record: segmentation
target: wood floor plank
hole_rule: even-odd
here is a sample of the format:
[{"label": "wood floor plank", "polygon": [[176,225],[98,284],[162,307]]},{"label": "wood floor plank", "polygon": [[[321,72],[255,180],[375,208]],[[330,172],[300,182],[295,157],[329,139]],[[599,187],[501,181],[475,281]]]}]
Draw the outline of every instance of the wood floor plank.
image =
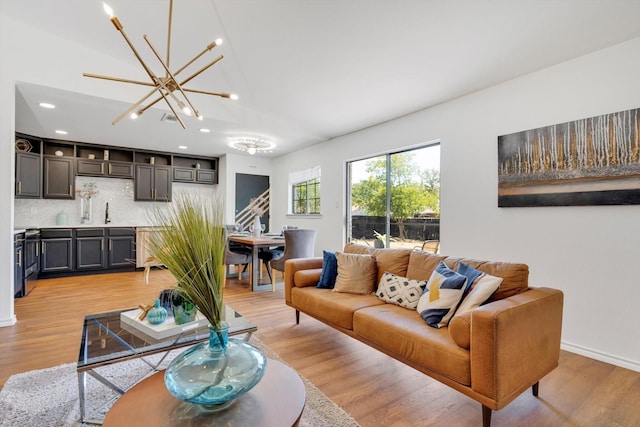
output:
[{"label": "wood floor plank", "polygon": [[[481,409],[480,404],[401,363],[303,314],[299,325],[295,324],[294,310],[284,304],[282,290],[252,293],[245,276],[241,281],[230,277],[225,290],[225,301],[258,326],[256,336],[358,421],[363,427],[474,426],[481,425]],[[165,271],[153,270],[149,286],[144,283],[142,272],[131,272],[42,280],[28,297],[16,300],[17,325],[0,328],[0,386],[13,374],[77,361],[83,318],[88,314],[123,309],[152,302],[162,290],[172,285],[174,279]],[[560,366],[540,382],[540,398],[533,397],[530,391],[525,392],[503,410],[493,412],[492,427],[511,426],[640,426],[640,373],[562,351]]]}]

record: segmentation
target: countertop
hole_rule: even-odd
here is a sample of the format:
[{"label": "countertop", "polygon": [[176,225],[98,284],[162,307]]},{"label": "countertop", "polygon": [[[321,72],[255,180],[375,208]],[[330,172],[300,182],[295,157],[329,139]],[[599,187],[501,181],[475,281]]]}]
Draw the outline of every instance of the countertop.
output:
[{"label": "countertop", "polygon": [[140,224],[136,225],[128,224],[122,224],[112,223],[106,224],[94,223],[92,224],[83,224],[55,225],[33,226],[14,226],[14,232],[17,233],[20,228],[24,233],[25,229],[51,229],[84,228],[133,228],[137,229],[144,228],[152,228],[155,226]]}]

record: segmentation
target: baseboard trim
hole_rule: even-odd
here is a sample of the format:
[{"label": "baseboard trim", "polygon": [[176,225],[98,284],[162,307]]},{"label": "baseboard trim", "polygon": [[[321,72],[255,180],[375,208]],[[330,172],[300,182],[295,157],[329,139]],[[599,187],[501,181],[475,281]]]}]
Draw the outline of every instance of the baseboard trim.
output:
[{"label": "baseboard trim", "polygon": [[632,370],[640,373],[640,361],[636,361],[620,357],[581,346],[569,343],[563,341],[561,344],[561,349],[610,364]]},{"label": "baseboard trim", "polygon": [[11,318],[4,320],[0,320],[0,327],[6,327],[15,325],[17,323],[17,319],[15,315],[14,314]]}]

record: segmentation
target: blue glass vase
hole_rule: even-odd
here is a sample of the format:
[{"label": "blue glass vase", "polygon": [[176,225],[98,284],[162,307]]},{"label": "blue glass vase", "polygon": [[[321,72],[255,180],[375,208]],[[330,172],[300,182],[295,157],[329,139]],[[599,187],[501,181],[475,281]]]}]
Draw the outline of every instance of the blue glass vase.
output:
[{"label": "blue glass vase", "polygon": [[209,341],[201,343],[187,350],[179,355],[170,363],[165,372],[165,384],[169,392],[175,397],[181,400],[202,406],[208,410],[220,410],[226,408],[237,398],[250,390],[262,379],[266,366],[266,359],[262,351],[244,340],[232,338],[228,338],[228,323],[224,321],[221,329],[210,328]]},{"label": "blue glass vase", "polygon": [[147,316],[149,323],[153,325],[157,325],[162,323],[166,320],[167,316],[167,310],[160,305],[160,301],[159,299],[154,302],[154,307],[149,310]]}]

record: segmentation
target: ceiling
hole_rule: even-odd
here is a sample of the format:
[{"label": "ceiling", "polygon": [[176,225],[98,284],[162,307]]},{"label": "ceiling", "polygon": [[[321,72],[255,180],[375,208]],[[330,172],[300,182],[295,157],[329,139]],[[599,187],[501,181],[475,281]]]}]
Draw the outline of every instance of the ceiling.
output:
[{"label": "ceiling", "polygon": [[[260,156],[278,156],[420,110],[639,36],[640,0],[507,0],[465,1],[447,0],[174,0],[170,69],[175,70],[215,39],[222,36],[224,42],[193,67],[194,71],[222,53],[224,59],[186,85],[195,89],[239,94],[238,101],[203,95],[189,96],[206,120],[184,119],[188,129],[159,120],[169,110],[161,103],[134,121],[126,118],[114,126],[111,122],[149,89],[115,82],[80,77],[85,93],[39,86],[26,82],[17,84],[16,109],[16,130],[44,137],[171,151],[183,143],[191,154],[216,156],[235,151],[227,145],[228,138],[249,136],[267,138],[278,144],[274,151]],[[89,62],[81,65],[86,72],[145,81],[145,72],[102,10],[101,0],[0,0],[0,12],[35,28],[108,55],[114,61],[107,71]],[[133,43],[156,74],[165,73],[141,37],[146,34],[164,58],[166,51],[168,0],[108,0]],[[61,52],[61,60],[83,61],[71,52]],[[43,100],[57,105],[56,110],[45,110],[36,105]],[[113,91],[114,97],[98,97],[89,92],[98,92]],[[53,132],[61,128],[69,132],[64,138]],[[212,130],[207,135],[198,131],[202,126]]]}]

